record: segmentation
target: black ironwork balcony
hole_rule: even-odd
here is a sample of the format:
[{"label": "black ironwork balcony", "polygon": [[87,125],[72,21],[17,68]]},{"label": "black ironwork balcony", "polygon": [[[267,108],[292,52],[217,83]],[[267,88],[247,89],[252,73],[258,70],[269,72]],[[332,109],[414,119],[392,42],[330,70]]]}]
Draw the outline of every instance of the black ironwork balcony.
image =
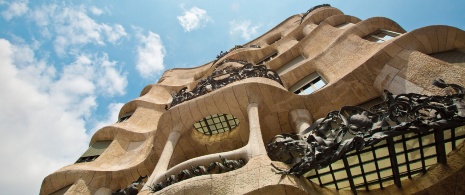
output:
[{"label": "black ironwork balcony", "polygon": [[168,109],[176,105],[185,101],[190,100],[225,86],[233,82],[241,80],[248,78],[257,77],[261,77],[270,79],[275,81],[282,85],[283,84],[279,76],[274,70],[268,69],[263,65],[255,65],[239,60],[227,60],[229,61],[224,61],[219,64],[220,65],[226,62],[231,62],[231,61],[243,64],[246,64],[241,67],[228,66],[220,70],[219,71],[219,66],[215,67],[215,68],[211,75],[206,78],[200,80],[195,87],[195,88],[190,91],[186,91],[187,87],[182,88],[179,92],[172,94],[172,101],[169,107],[166,106],[165,109]]},{"label": "black ironwork balcony", "polygon": [[[283,134],[275,136],[267,146],[268,154],[272,160],[280,161],[292,165],[290,169],[284,170],[272,165],[277,169],[277,173],[301,176],[312,170],[316,170],[316,175],[319,175],[318,170],[329,166],[336,188],[339,180],[335,178],[331,164],[341,159],[343,160],[350,186],[355,193],[356,187],[352,180],[354,176],[350,170],[351,166],[347,162],[347,157],[367,151],[374,151],[375,145],[382,141],[387,143],[388,151],[391,166],[387,169],[392,169],[392,179],[397,186],[401,186],[400,178],[406,175],[410,177],[414,172],[418,172],[407,167],[407,173],[399,172],[399,164],[394,146],[396,142],[393,138],[404,140],[409,139],[404,136],[410,133],[419,134],[413,138],[418,138],[421,161],[426,161],[423,152],[423,147],[428,147],[422,144],[421,136],[429,134],[434,134],[437,162],[446,164],[445,142],[455,141],[456,140],[444,139],[444,131],[465,125],[465,88],[454,84],[447,84],[441,80],[436,80],[432,84],[441,88],[450,87],[455,90],[456,94],[441,96],[430,96],[414,93],[394,95],[385,90],[385,100],[367,110],[357,106],[343,106],[340,111],[332,111],[324,118],[319,119],[310,127],[298,134]],[[365,179],[364,184],[368,190],[368,183],[365,177],[366,173],[361,175]],[[427,166],[423,163],[421,171],[425,171]],[[455,132],[451,131],[451,138],[455,138]],[[376,168],[379,174],[380,169],[376,163]],[[451,147],[455,149],[455,142],[453,142]],[[406,154],[411,149],[404,149]],[[379,184],[383,185],[380,176]],[[373,154],[375,162],[377,155]],[[405,163],[409,163],[408,156]]]},{"label": "black ironwork balcony", "polygon": [[193,177],[210,174],[217,174],[224,173],[238,169],[244,166],[246,163],[244,159],[234,160],[229,160],[219,155],[221,162],[214,162],[210,163],[207,167],[201,166],[193,167],[191,164],[191,169],[184,169],[178,173],[180,174],[167,176],[165,181],[148,185],[151,192],[154,193],[163,189],[171,185],[181,181],[186,180]]},{"label": "black ironwork balcony", "polygon": [[328,4],[320,4],[322,5],[318,5],[311,8],[304,13],[302,14],[300,24],[301,24],[306,16],[313,11],[319,8],[324,7],[329,7],[332,5]]}]

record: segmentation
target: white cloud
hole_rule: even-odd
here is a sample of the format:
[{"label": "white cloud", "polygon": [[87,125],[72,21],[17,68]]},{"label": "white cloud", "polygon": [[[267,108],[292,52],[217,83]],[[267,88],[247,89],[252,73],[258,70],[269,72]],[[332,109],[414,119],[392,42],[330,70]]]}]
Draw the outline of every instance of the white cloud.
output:
[{"label": "white cloud", "polygon": [[38,26],[43,27],[49,25],[52,19],[50,18],[55,15],[58,7],[56,4],[49,4],[47,5],[42,5],[39,7],[34,9],[29,12],[29,16]]},{"label": "white cloud", "polygon": [[[54,37],[54,46],[55,52],[59,55],[67,54],[69,47],[74,48],[79,48],[87,44],[104,45],[106,41],[113,44],[117,44],[119,40],[127,35],[123,26],[119,24],[112,24],[100,23],[91,18],[87,13],[86,7],[82,6],[68,6],[53,4],[43,5],[31,11],[29,15],[41,29],[43,35],[47,37]],[[94,14],[99,14],[99,9],[91,6],[90,12]]]},{"label": "white cloud", "polygon": [[108,42],[115,44],[117,43],[117,41],[123,37],[127,36],[127,32],[126,34],[124,27],[122,25],[118,24],[113,25],[113,27],[110,26],[105,24],[101,24],[103,25],[101,26],[107,37]]},{"label": "white cloud", "polygon": [[8,5],[8,6],[7,10],[6,10],[1,13],[4,19],[8,21],[14,17],[17,17],[22,15],[26,13],[28,10],[27,3],[28,5],[28,0],[18,0],[20,1],[10,2],[1,2],[3,3]]},{"label": "white cloud", "polygon": [[246,21],[238,21],[234,20],[230,22],[230,34],[232,35],[239,34],[242,38],[246,40],[250,40],[251,37],[257,34],[257,30],[262,26],[258,25],[252,26],[250,21],[244,20]]},{"label": "white cloud", "polygon": [[123,73],[119,70],[116,69],[116,63],[118,62],[113,61],[109,61],[107,53],[102,58],[98,58],[96,62],[101,67],[98,72],[97,85],[104,93],[104,95],[114,96],[115,95],[124,95],[126,86],[128,82],[126,77],[127,73]]},{"label": "white cloud", "polygon": [[164,58],[166,51],[162,43],[159,35],[150,31],[146,37],[139,32],[137,36],[139,40],[139,45],[137,48],[137,61],[136,68],[141,76],[141,77],[146,78],[153,76],[158,73],[164,69],[164,63],[163,65]]},{"label": "white cloud", "polygon": [[181,25],[186,32],[189,32],[193,30],[197,29],[201,26],[207,24],[205,23],[209,22],[213,20],[208,16],[206,11],[197,7],[193,7],[188,10],[184,10],[183,6],[180,7],[182,7],[184,11],[183,15],[177,17]]},{"label": "white cloud", "polygon": [[[54,171],[58,168],[70,163],[85,149],[89,138],[85,133],[84,122],[78,111],[73,111],[53,101],[54,97],[30,83],[32,81],[26,81],[20,76],[20,72],[14,63],[15,55],[17,55],[16,49],[6,40],[0,39],[0,84],[1,96],[0,107],[2,107],[2,112],[0,112],[0,126],[3,140],[0,144],[2,148],[9,148],[6,150],[0,150],[0,155],[4,157],[0,163],[0,171],[4,174],[10,176],[0,178],[0,186],[5,190],[1,193],[10,194],[38,194],[41,182],[44,177]],[[41,78],[44,75],[34,75]],[[23,187],[25,183],[29,187]]]},{"label": "white cloud", "polygon": [[[0,147],[9,149],[0,150],[0,156],[4,157],[0,162],[0,172],[9,177],[0,177],[0,185],[3,194],[38,194],[42,180],[47,175],[66,165],[73,163],[88,146],[90,134],[86,133],[86,126],[93,110],[97,107],[96,98],[101,95],[112,95],[125,93],[126,82],[126,73],[117,70],[117,63],[108,59],[107,54],[99,55],[80,54],[72,63],[63,66],[61,70],[56,70],[53,65],[49,65],[43,60],[36,59],[34,49],[27,45],[12,45],[8,40],[0,39],[0,92],[0,106],[2,110],[0,114],[0,129],[2,133],[2,141]],[[115,115],[112,110],[110,115]],[[113,105],[116,110],[117,105]]]},{"label": "white cloud", "polygon": [[102,10],[94,6],[93,6],[89,8],[89,10],[92,14],[96,15],[100,15],[104,12]]}]

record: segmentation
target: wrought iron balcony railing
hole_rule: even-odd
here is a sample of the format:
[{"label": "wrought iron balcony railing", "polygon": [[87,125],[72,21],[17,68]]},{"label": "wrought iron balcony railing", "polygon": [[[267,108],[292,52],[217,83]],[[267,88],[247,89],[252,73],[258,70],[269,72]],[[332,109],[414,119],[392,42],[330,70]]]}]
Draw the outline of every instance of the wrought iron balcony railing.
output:
[{"label": "wrought iron balcony railing", "polygon": [[319,8],[324,7],[329,7],[332,5],[328,4],[320,4],[322,5],[318,5],[311,8],[304,13],[302,14],[300,24],[301,24],[306,16],[313,11]]},{"label": "wrought iron balcony railing", "polygon": [[213,91],[236,81],[242,80],[248,78],[257,77],[261,77],[270,79],[275,81],[282,85],[283,84],[279,76],[274,70],[268,69],[263,65],[253,65],[253,64],[238,60],[237,61],[233,60],[238,63],[245,64],[241,67],[228,66],[220,70],[218,69],[219,65],[215,68],[211,75],[206,78],[200,80],[195,87],[190,91],[186,91],[187,87],[182,88],[179,92],[172,94],[172,101],[169,107],[167,106],[164,108],[168,109],[172,107],[185,101],[193,99],[197,97]]},{"label": "wrought iron balcony railing", "polygon": [[[330,112],[326,117],[318,120],[311,126],[299,134],[283,134],[275,136],[267,146],[268,154],[272,160],[280,161],[292,165],[290,169],[284,170],[275,166],[277,173],[301,176],[315,169],[318,176],[318,170],[329,166],[336,188],[338,183],[331,164],[342,159],[346,170],[351,189],[355,191],[356,187],[350,170],[351,166],[347,163],[347,157],[361,152],[368,150],[363,148],[374,148],[376,144],[382,141],[387,143],[389,160],[391,165],[388,169],[392,169],[392,179],[397,186],[401,186],[400,178],[406,174],[411,177],[412,172],[419,172],[408,168],[406,173],[399,172],[399,164],[397,160],[397,154],[394,147],[395,143],[394,138],[401,136],[402,140],[406,140],[405,135],[411,133],[418,134],[419,147],[421,152],[421,161],[425,161],[426,156],[422,152],[424,146],[420,138],[424,135],[434,134],[437,162],[446,164],[446,155],[445,142],[451,142],[450,138],[445,140],[443,131],[465,125],[465,103],[464,96],[465,88],[455,84],[447,84],[441,80],[435,80],[432,85],[442,88],[450,87],[455,90],[456,94],[441,96],[430,96],[414,93],[394,95],[385,90],[385,100],[367,110],[356,106],[343,106],[340,111]],[[452,137],[455,139],[455,131],[451,131]],[[427,165],[423,164],[421,171],[425,170]],[[369,186],[363,173],[365,181],[364,185]],[[381,169],[376,165],[378,173]],[[405,163],[409,163],[408,156]],[[376,155],[373,160],[377,160]],[[452,145],[455,146],[455,140]],[[381,182],[382,178],[379,176]]]}]

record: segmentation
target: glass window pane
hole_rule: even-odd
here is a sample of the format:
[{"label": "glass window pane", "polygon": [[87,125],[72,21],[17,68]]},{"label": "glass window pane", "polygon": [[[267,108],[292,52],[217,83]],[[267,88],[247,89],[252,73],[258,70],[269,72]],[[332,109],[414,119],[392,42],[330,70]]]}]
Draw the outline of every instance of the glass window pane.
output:
[{"label": "glass window pane", "polygon": [[309,87],[301,91],[299,91],[301,92],[297,94],[301,95],[307,95],[313,93],[314,91],[312,87]]},{"label": "glass window pane", "polygon": [[200,123],[194,123],[194,127],[197,129],[201,127]]},{"label": "glass window pane", "polygon": [[319,80],[319,81],[315,83],[315,87],[318,89],[323,88],[321,87],[325,86],[325,82],[323,80]]}]

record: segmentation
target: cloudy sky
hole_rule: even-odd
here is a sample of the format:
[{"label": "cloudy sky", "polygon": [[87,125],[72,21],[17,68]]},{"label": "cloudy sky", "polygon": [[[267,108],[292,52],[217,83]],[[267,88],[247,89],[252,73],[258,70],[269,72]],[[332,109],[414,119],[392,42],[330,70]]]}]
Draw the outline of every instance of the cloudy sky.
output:
[{"label": "cloudy sky", "polygon": [[44,177],[63,166],[73,163],[86,149],[93,133],[100,128],[116,121],[119,110],[123,104],[138,96],[143,87],[158,80],[163,71],[175,67],[190,67],[202,65],[214,59],[219,52],[247,42],[270,29],[291,15],[301,13],[316,5],[328,3],[338,8],[346,14],[365,19],[376,16],[383,16],[395,20],[408,31],[427,25],[443,24],[465,29],[464,1],[402,0],[373,0],[300,1],[225,1],[177,1],[146,0],[130,1],[125,0],[65,1],[0,0],[0,130],[2,135],[0,145],[0,187],[5,194],[37,194]]}]

